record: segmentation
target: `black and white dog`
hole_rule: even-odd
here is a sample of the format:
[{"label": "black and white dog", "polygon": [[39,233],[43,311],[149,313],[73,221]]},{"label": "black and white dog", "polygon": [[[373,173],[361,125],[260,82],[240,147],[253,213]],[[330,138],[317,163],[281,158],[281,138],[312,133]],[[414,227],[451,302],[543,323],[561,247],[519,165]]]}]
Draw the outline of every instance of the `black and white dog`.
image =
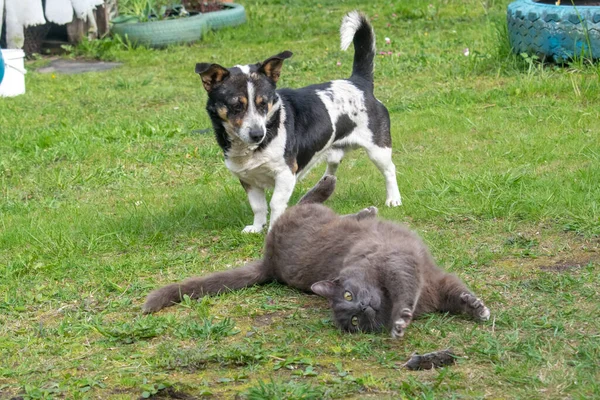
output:
[{"label": "black and white dog", "polygon": [[217,141],[224,151],[226,167],[238,177],[247,194],[254,216],[254,224],[246,226],[243,232],[260,232],[268,220],[265,188],[274,187],[270,204],[271,212],[270,227],[285,210],[297,181],[319,160],[326,158],[328,164],[326,174],[334,175],[346,151],[359,147],[364,148],[370,158],[385,177],[387,194],[386,205],[398,207],[401,203],[392,156],[389,115],[386,108],[373,94],[373,64],[375,53],[375,36],[371,25],[363,14],[355,11],[344,16],[341,27],[341,47],[345,51],[353,41],[355,50],[352,75],[349,79],[332,81],[297,89],[275,89],[284,61],[292,56],[291,51],[285,51],[261,63],[227,68],[211,63],[198,63],[195,70],[201,77],[204,87],[208,93],[207,112],[211,118]]}]

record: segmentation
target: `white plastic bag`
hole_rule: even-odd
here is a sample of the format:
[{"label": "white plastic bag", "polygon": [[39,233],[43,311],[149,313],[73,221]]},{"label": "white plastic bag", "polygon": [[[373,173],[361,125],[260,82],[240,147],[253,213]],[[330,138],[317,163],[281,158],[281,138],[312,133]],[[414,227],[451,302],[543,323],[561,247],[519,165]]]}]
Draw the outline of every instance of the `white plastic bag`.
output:
[{"label": "white plastic bag", "polygon": [[71,0],[46,0],[45,10],[45,14],[48,21],[53,22],[60,25],[66,24],[72,22],[73,18],[73,9],[72,5]]},{"label": "white plastic bag", "polygon": [[43,24],[46,22],[43,11],[41,0],[5,0],[6,20],[6,35],[8,48],[22,48],[24,43],[24,28],[28,26]]}]

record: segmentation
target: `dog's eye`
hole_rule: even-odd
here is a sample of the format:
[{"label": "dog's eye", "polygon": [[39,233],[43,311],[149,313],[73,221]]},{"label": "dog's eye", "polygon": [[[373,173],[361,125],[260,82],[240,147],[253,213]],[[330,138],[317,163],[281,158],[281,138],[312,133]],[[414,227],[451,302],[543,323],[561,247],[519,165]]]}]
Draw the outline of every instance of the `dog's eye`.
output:
[{"label": "dog's eye", "polygon": [[243,102],[239,101],[231,105],[231,108],[233,112],[242,112],[244,109],[245,105]]},{"label": "dog's eye", "polygon": [[358,326],[358,318],[357,316],[353,316],[351,319],[351,324],[354,326]]},{"label": "dog's eye", "polygon": [[267,104],[265,103],[259,103],[261,104],[257,104],[257,106],[256,106],[259,111],[265,111],[267,108]]},{"label": "dog's eye", "polygon": [[256,106],[259,111],[264,111],[267,109],[268,101],[266,97],[257,97],[255,102]]},{"label": "dog's eye", "polygon": [[352,301],[353,297],[351,293],[349,291],[345,291],[343,297],[344,295],[344,299],[348,301]]}]

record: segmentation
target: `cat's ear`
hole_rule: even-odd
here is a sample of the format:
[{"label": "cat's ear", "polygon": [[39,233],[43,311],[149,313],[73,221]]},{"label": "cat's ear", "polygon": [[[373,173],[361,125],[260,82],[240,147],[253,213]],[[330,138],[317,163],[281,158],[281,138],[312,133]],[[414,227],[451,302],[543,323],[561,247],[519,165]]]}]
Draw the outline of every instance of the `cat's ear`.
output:
[{"label": "cat's ear", "polygon": [[329,299],[333,298],[337,292],[338,286],[337,282],[332,280],[325,280],[314,283],[311,287],[311,290],[316,294]]}]

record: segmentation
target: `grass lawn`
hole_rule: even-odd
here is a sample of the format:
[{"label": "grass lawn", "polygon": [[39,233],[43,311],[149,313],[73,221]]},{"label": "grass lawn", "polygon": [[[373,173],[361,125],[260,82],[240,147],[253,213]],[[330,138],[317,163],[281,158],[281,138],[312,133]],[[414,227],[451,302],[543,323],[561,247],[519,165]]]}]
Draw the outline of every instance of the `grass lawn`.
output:
[{"label": "grass lawn", "polygon": [[[126,47],[106,40],[79,46],[75,52],[123,62],[123,66],[110,72],[69,75],[36,73],[48,60],[28,61],[27,95],[0,101],[0,398],[197,398],[201,397],[265,399],[302,398],[600,398],[600,67],[577,61],[566,67],[542,66],[527,58],[510,55],[504,29],[507,0],[410,0],[391,2],[261,0],[246,3],[249,23],[239,28],[216,31],[197,44],[159,50]],[[338,32],[342,14],[358,7],[372,17],[381,52],[376,61],[376,96],[390,109],[395,160],[404,206],[386,209],[383,177],[360,150],[347,156],[339,170],[338,189],[328,204],[342,214],[375,204],[384,218],[406,223],[422,235],[440,264],[461,277],[491,307],[492,319],[481,325],[464,318],[438,314],[415,320],[401,341],[383,335],[350,335],[339,332],[333,325],[325,300],[277,285],[266,285],[184,304],[147,317],[139,308],[150,289],[191,276],[229,268],[260,256],[264,235],[244,235],[240,230],[253,219],[243,188],[224,166],[222,154],[212,135],[202,132],[211,125],[204,109],[206,95],[194,70],[195,62],[217,62],[227,66],[259,61],[286,49],[295,53],[285,64],[279,86],[297,87],[350,75],[353,51],[340,52]],[[412,372],[401,367],[413,352],[424,353],[450,347],[460,356],[456,365],[432,371]],[[326,167],[318,166],[297,186],[292,203],[317,181]]]}]

